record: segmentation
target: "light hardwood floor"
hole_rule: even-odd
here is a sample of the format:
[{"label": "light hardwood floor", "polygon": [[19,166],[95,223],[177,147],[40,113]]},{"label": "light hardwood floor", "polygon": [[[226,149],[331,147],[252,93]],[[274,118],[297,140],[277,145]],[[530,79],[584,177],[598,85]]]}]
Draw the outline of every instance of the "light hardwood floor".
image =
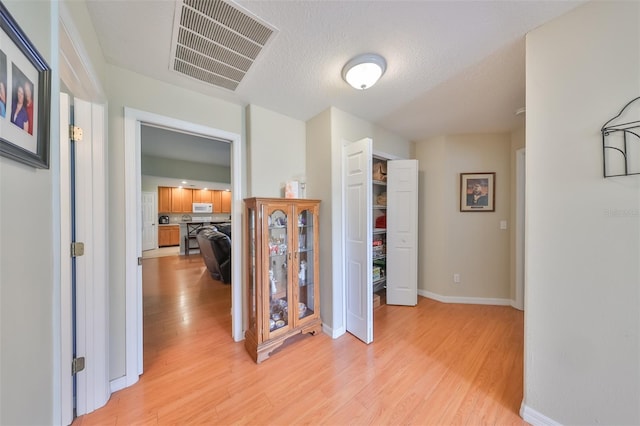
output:
[{"label": "light hardwood floor", "polygon": [[137,384],[113,394],[105,407],[74,420],[75,426],[149,424],[246,424],[269,425],[312,424],[341,425],[354,424],[477,425],[527,424],[518,416],[522,395],[523,357],[523,313],[510,307],[446,304],[420,297],[418,307],[381,306],[374,311],[374,342],[367,346],[349,334],[334,340],[326,335],[302,336],[259,365],[254,363],[241,342],[235,344],[230,335],[230,287],[211,279],[200,256],[176,256],[143,260],[144,302],[144,373]]}]

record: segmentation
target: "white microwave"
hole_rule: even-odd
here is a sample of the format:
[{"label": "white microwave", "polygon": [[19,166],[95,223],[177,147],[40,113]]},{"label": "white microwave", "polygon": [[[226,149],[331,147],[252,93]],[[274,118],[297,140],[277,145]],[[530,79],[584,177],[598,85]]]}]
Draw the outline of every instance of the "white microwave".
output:
[{"label": "white microwave", "polygon": [[212,213],[213,211],[213,204],[211,203],[192,203],[192,213]]}]

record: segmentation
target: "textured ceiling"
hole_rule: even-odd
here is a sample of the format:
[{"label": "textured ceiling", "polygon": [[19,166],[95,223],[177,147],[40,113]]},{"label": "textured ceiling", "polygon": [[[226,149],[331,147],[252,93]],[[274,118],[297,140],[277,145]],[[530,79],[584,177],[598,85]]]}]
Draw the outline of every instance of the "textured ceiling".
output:
[{"label": "textured ceiling", "polygon": [[[414,141],[449,133],[509,131],[521,118],[513,113],[525,104],[525,60],[524,37],[527,32],[579,5],[582,1],[303,1],[237,1],[248,11],[277,28],[278,34],[263,51],[235,91],[220,89],[170,71],[170,49],[176,3],[169,0],[88,0],[88,6],[105,58],[110,63],[170,83],[243,105],[254,104],[305,121],[329,107],[333,106],[374,123]],[[386,73],[375,87],[364,91],[355,91],[341,79],[341,68],[354,55],[373,51],[384,56],[388,65]]]}]

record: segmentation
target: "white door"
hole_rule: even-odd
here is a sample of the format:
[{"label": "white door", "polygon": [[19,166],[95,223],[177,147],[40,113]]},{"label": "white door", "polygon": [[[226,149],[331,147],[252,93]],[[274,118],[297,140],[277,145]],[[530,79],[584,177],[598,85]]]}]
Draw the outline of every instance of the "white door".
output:
[{"label": "white door", "polygon": [[75,176],[73,189],[75,193],[75,240],[84,243],[84,254],[75,258],[76,288],[76,307],[75,312],[76,328],[76,357],[85,357],[85,368],[76,374],[77,391],[76,398],[76,407],[77,415],[88,413],[106,404],[110,396],[109,367],[108,357],[109,349],[108,322],[108,280],[107,257],[108,242],[107,215],[107,204],[105,107],[74,97],[72,122],[83,130],[82,140],[72,143],[71,151],[75,158]]},{"label": "white door", "polygon": [[71,257],[66,256],[72,241],[71,220],[71,162],[69,133],[70,113],[70,98],[66,93],[60,93],[60,197],[61,243],[60,251],[66,255],[61,258],[60,274],[61,280],[61,334],[60,338],[61,352],[61,366],[60,370],[61,392],[61,416],[62,424],[71,424],[74,418],[73,412],[74,408],[74,389],[72,371],[73,350],[74,346],[73,299],[74,290],[72,286],[72,264]]},{"label": "white door", "polygon": [[365,343],[373,342],[373,299],[372,266],[372,212],[370,208],[372,196],[371,181],[372,159],[372,140],[367,138],[347,145],[343,149],[343,170],[344,194],[343,198],[345,229],[345,260],[344,265],[346,296],[346,329]]},{"label": "white door", "polygon": [[417,302],[417,230],[418,195],[417,191],[418,173],[418,160],[394,160],[387,162],[387,283],[386,304],[415,306]]},{"label": "white door", "polygon": [[156,194],[153,192],[142,192],[142,200],[141,204],[142,210],[142,249],[143,251],[157,248],[157,242],[156,211],[157,207],[156,202]]},{"label": "white door", "polygon": [[[108,295],[106,254],[107,250],[106,207],[106,150],[104,126],[105,118],[103,106],[73,98],[73,106],[69,95],[60,93],[60,204],[61,226],[61,252],[71,257],[62,260],[61,273],[61,418],[63,424],[69,424],[73,419],[73,408],[79,416],[92,411],[106,404],[110,394],[108,364],[107,306]],[[68,128],[71,123],[83,129],[83,135],[80,141],[70,141]],[[70,252],[71,242],[84,242],[84,254],[72,258]],[[85,358],[85,368],[72,376],[71,363],[73,358]]]}]

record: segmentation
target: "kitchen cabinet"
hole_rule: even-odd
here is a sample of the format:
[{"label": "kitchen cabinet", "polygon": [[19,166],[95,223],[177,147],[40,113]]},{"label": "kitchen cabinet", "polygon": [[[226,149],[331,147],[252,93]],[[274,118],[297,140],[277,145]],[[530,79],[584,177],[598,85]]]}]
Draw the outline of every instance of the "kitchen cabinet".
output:
[{"label": "kitchen cabinet", "polygon": [[168,226],[158,226],[158,247],[171,246],[175,246],[180,245],[180,231],[178,225],[172,225]]},{"label": "kitchen cabinet", "polygon": [[213,190],[212,193],[213,213],[221,213],[222,211],[222,201],[221,195],[222,191],[218,190]]},{"label": "kitchen cabinet", "polygon": [[231,213],[231,192],[229,191],[220,191],[221,193],[221,213]]},{"label": "kitchen cabinet", "polygon": [[213,195],[214,190],[202,189],[196,189],[192,190],[192,198],[193,196],[192,202],[195,203],[212,203]]},{"label": "kitchen cabinet", "polygon": [[189,188],[181,188],[171,188],[171,213],[192,213],[192,207],[193,199],[192,194],[193,190]]},{"label": "kitchen cabinet", "polygon": [[231,213],[231,191],[216,190],[212,192],[213,213]]},{"label": "kitchen cabinet", "polygon": [[172,213],[171,207],[172,209],[171,202],[171,192],[172,188],[168,187],[158,187],[158,213]]},{"label": "kitchen cabinet", "polygon": [[302,333],[317,334],[321,329],[319,287],[319,238],[318,225],[320,200],[297,200],[273,198],[245,198],[245,217],[247,265],[246,273],[248,304],[248,328],[245,334],[245,347],[254,360],[259,363],[265,360],[288,339]]}]

